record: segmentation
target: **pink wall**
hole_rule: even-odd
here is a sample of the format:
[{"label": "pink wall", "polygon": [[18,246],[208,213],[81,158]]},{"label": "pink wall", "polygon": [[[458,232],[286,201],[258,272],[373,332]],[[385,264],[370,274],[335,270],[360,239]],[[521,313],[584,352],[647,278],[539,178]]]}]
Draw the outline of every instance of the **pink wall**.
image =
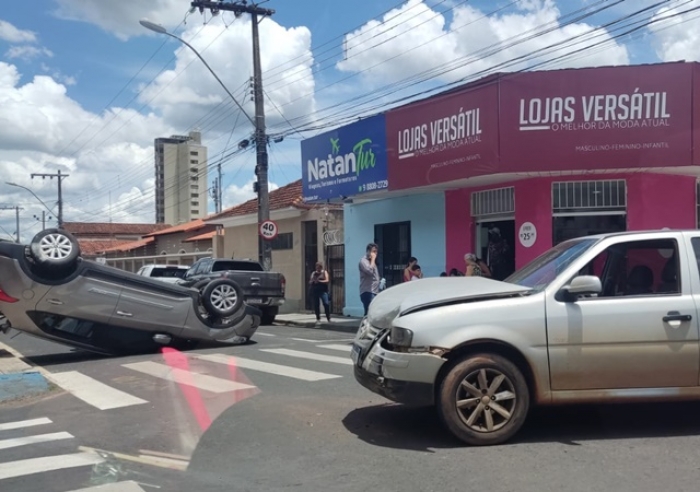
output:
[{"label": "pink wall", "polygon": [[464,190],[448,191],[445,192],[446,221],[445,225],[446,237],[446,267],[445,271],[449,273],[452,268],[456,268],[461,271],[465,270],[464,255],[468,252],[473,251],[475,242],[474,233],[474,224],[471,216],[470,205],[470,196],[474,189],[462,189]]},{"label": "pink wall", "polygon": [[[516,268],[520,268],[552,246],[551,183],[555,181],[590,179],[626,179],[628,200],[627,219],[627,230],[661,229],[665,227],[691,229],[696,228],[696,177],[643,173],[634,174],[606,174],[602,176],[580,176],[569,178],[556,177],[536,178],[500,184],[493,187],[515,186],[515,230],[517,235],[523,223],[530,222],[536,226],[537,239],[532,247],[526,248],[517,239],[516,244]],[[491,187],[445,191],[446,221],[446,272],[453,268],[464,270],[464,253],[474,251],[474,241],[475,225],[470,213],[470,193]]]},{"label": "pink wall", "polygon": [[627,177],[628,197],[628,230],[660,229],[665,227],[680,229],[696,229],[696,177],[655,174],[638,174]]},{"label": "pink wall", "polygon": [[[515,207],[516,257],[516,269],[520,268],[552,246],[552,202],[551,183],[554,179],[544,178],[538,178],[515,182]],[[523,246],[517,237],[522,224],[531,222],[536,227],[536,237],[535,242],[529,249]]]}]

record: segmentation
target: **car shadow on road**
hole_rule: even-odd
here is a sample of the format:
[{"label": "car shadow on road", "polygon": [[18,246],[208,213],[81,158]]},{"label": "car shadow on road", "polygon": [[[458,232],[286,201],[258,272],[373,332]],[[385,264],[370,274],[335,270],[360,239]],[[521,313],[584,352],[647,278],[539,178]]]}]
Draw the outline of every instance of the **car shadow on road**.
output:
[{"label": "car shadow on road", "polygon": [[384,404],[360,408],[349,412],[342,422],[346,429],[365,442],[376,446],[427,452],[435,452],[430,448],[453,448],[462,446],[461,442],[446,432],[439,421],[435,410],[430,407],[411,407],[395,404]]},{"label": "car shadow on road", "polygon": [[68,352],[64,352],[27,356],[23,357],[23,360],[27,363],[38,366],[51,366],[81,362],[93,361],[111,358],[114,358],[112,356],[76,349]]},{"label": "car shadow on road", "polygon": [[[700,402],[684,402],[679,403],[595,405],[546,408],[539,408],[532,411],[521,429],[506,445],[541,443],[560,443],[576,446],[586,441],[687,436],[700,435],[700,421],[696,418],[700,411]],[[435,409],[426,407],[416,408],[393,404],[386,404],[360,408],[349,412],[343,420],[345,428],[362,440],[374,446],[428,452],[438,449],[458,448],[468,446],[452,436],[440,422]]]}]

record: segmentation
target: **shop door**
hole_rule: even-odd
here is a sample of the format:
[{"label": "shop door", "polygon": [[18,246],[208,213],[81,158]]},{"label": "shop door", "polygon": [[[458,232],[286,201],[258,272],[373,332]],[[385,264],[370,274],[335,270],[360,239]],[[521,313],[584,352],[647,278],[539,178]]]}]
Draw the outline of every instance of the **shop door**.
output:
[{"label": "shop door", "polygon": [[330,276],[330,294],[331,310],[332,314],[341,315],[345,304],[344,288],[345,284],[344,274],[345,270],[345,248],[344,244],[326,246],[327,269]]},{"label": "shop door", "polygon": [[318,228],[317,221],[302,221],[303,239],[303,244],[304,278],[303,282],[304,288],[305,308],[309,311],[313,311],[313,303],[308,291],[308,281],[312,273],[315,269],[315,265],[318,260]]},{"label": "shop door", "polygon": [[381,276],[386,279],[387,288],[402,282],[403,270],[406,266],[411,255],[411,227],[410,220],[406,222],[401,222],[375,225],[375,241],[379,248],[378,257],[377,258]]},{"label": "shop door", "polygon": [[496,221],[482,221],[477,223],[477,248],[474,252],[478,257],[486,262],[492,273],[492,278],[498,280],[502,280],[508,277],[515,271],[515,244],[516,238],[514,220],[500,220]]}]

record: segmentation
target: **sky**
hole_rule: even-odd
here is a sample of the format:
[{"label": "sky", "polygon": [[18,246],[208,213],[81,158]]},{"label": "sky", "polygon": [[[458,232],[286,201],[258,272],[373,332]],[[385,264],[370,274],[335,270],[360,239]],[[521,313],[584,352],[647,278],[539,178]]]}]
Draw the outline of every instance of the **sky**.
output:
[{"label": "sky", "polygon": [[[31,173],[68,173],[63,181],[65,221],[98,222],[155,222],[153,139],[199,130],[209,153],[209,167],[222,166],[225,208],[253,197],[255,157],[252,146],[239,151],[239,143],[251,137],[254,128],[194,53],[178,40],[142,28],[140,18],[158,23],[196,48],[250,116],[255,114],[250,91],[252,72],[251,20],[225,12],[217,16],[190,10],[190,0],[33,0],[31,9],[14,6],[0,11],[0,179],[0,208],[20,206],[20,239],[27,241],[40,230],[42,210],[48,215],[47,227],[56,225],[57,180],[32,178]],[[504,71],[700,60],[700,0],[275,0],[260,5],[276,12],[259,23],[271,189],[301,178],[300,141],[323,131],[496,70]],[[13,237],[16,232],[14,210],[0,210],[0,237]],[[210,187],[216,174],[211,168],[207,179]]]}]

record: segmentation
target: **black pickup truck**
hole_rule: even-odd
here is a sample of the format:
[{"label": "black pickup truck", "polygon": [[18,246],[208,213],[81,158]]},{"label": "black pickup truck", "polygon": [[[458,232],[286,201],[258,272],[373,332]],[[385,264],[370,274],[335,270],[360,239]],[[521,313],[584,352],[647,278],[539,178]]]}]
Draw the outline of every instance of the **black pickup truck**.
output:
[{"label": "black pickup truck", "polygon": [[230,278],[239,284],[243,290],[245,302],[261,310],[263,314],[261,321],[263,325],[271,324],[279,312],[279,306],[285,302],[285,294],[286,280],[283,274],[265,271],[260,263],[252,260],[203,258],[194,263],[177,283],[189,287],[193,286],[202,280],[224,277]]}]

